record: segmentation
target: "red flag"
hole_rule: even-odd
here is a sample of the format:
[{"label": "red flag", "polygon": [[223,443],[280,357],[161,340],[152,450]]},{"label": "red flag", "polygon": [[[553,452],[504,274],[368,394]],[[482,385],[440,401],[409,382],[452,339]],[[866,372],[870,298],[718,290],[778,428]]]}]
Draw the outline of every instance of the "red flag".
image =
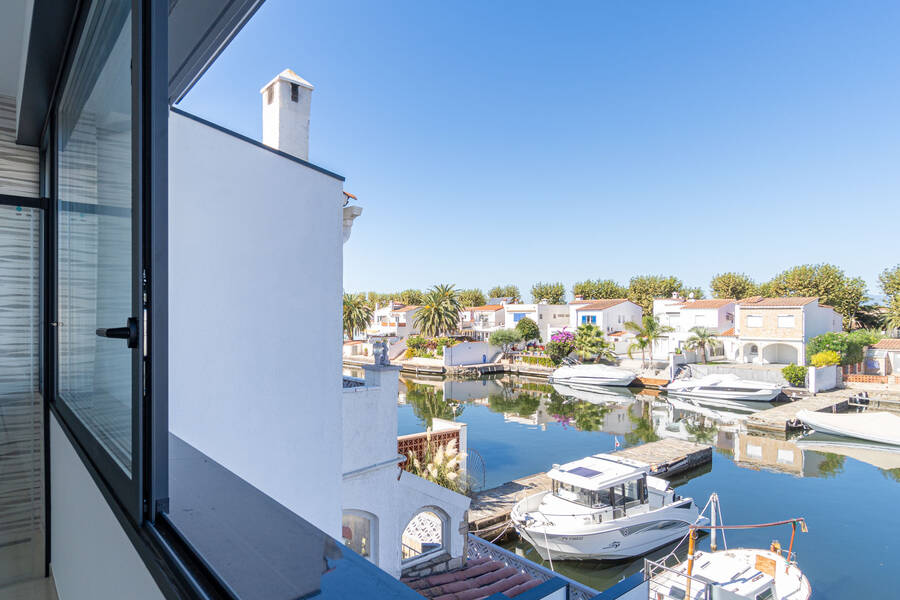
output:
[{"label": "red flag", "polygon": [[614,437],[615,447],[615,449],[618,449],[620,446],[620,444],[617,438],[618,437]]}]

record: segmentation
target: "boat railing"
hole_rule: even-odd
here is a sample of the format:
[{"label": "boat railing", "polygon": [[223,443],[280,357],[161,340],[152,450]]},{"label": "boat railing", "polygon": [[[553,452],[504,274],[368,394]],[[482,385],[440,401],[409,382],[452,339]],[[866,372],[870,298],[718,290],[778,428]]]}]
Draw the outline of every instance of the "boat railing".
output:
[{"label": "boat railing", "polygon": [[[654,600],[681,600],[685,598],[684,593],[688,587],[686,582],[690,581],[692,590],[702,590],[701,595],[695,595],[692,591],[690,600],[710,600],[712,596],[712,587],[708,582],[672,568],[663,563],[644,558],[644,576],[648,584],[648,598]],[[672,595],[673,586],[677,586],[682,595]]]},{"label": "boat railing", "polygon": [[501,562],[541,581],[547,581],[554,578],[558,578],[566,582],[568,589],[567,599],[572,600],[590,600],[600,594],[600,592],[583,584],[506,550],[471,533],[468,534],[467,555],[469,559],[484,557]]}]

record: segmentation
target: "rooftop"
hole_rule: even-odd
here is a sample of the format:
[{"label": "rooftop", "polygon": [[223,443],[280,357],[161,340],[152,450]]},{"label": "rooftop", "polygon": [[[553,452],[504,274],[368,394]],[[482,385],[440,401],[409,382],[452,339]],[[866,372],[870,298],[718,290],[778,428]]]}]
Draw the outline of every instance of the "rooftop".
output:
[{"label": "rooftop", "polygon": [[818,302],[818,297],[771,297],[753,296],[741,300],[736,303],[742,306],[765,307],[799,307],[814,302]]},{"label": "rooftop", "polygon": [[290,69],[285,69],[261,88],[260,93],[261,93],[273,83],[278,80],[283,80],[291,83],[296,84],[311,90],[314,90],[314,86]]},{"label": "rooftop", "polygon": [[628,301],[627,299],[622,298],[620,299],[607,299],[588,301],[581,301],[586,303],[581,306],[576,307],[576,310],[604,310]]},{"label": "rooftop", "polygon": [[893,350],[900,350],[900,339],[895,338],[891,339],[886,338],[881,340],[872,347],[878,349]]},{"label": "rooftop", "polygon": [[683,309],[714,309],[723,307],[729,304],[735,303],[736,299],[704,299],[702,300],[689,301],[679,305]]},{"label": "rooftop", "polygon": [[471,600],[487,597],[500,592],[508,597],[514,597],[541,584],[542,581],[502,562],[484,557],[469,560],[464,567],[436,575],[416,578],[405,578],[401,580],[424,597],[440,600]]},{"label": "rooftop", "polygon": [[484,305],[480,306],[466,307],[464,310],[476,312],[492,312],[500,310],[504,308],[502,305]]}]

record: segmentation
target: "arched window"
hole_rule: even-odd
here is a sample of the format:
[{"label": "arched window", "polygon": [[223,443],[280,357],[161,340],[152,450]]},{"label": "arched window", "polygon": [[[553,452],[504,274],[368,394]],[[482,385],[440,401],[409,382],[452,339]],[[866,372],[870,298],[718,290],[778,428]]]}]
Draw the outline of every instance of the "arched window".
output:
[{"label": "arched window", "polygon": [[342,523],[342,535],[345,545],[360,555],[377,564],[376,554],[377,542],[377,517],[370,513],[358,510],[348,509],[343,512]]},{"label": "arched window", "polygon": [[414,515],[404,529],[401,541],[402,547],[401,554],[403,562],[415,562],[422,557],[439,553],[444,550],[448,537],[448,528],[449,518],[443,511],[435,507],[425,507]]}]

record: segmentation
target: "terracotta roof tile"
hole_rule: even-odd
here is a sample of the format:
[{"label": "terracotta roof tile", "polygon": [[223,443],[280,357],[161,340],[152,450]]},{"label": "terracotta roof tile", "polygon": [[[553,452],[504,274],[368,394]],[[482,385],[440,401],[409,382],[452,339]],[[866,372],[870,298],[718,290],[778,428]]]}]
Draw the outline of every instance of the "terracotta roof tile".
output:
[{"label": "terracotta roof tile", "polygon": [[880,340],[872,347],[878,349],[893,350],[900,350],[900,339],[894,338],[888,338]]},{"label": "terracotta roof tile", "polygon": [[731,328],[719,334],[718,333],[718,337],[735,337],[735,328]]},{"label": "terracotta roof tile", "polygon": [[492,312],[497,311],[503,309],[503,305],[483,305],[481,306],[466,307],[463,309],[467,311],[480,312]]},{"label": "terracotta roof tile", "polygon": [[740,306],[763,307],[794,307],[803,306],[810,303],[818,301],[818,297],[773,297],[775,298],[757,296],[753,296],[737,301]]},{"label": "terracotta roof tile", "polygon": [[700,300],[696,300],[692,302],[688,301],[679,306],[683,309],[709,309],[720,308],[729,304],[737,302],[733,299],[702,299]]},{"label": "terracotta roof tile", "polygon": [[484,558],[469,560],[463,568],[435,575],[418,578],[403,578],[401,581],[425,597],[435,600],[474,600],[487,597],[496,593],[503,593],[510,597],[517,595],[540,584],[541,581],[502,562]]},{"label": "terracotta roof tile", "polygon": [[620,337],[625,335],[629,332],[623,331],[615,331],[609,334],[608,333],[608,337]]},{"label": "terracotta roof tile", "polygon": [[577,307],[576,310],[604,310],[628,301],[627,299],[604,299],[600,300],[594,300],[582,306]]}]

